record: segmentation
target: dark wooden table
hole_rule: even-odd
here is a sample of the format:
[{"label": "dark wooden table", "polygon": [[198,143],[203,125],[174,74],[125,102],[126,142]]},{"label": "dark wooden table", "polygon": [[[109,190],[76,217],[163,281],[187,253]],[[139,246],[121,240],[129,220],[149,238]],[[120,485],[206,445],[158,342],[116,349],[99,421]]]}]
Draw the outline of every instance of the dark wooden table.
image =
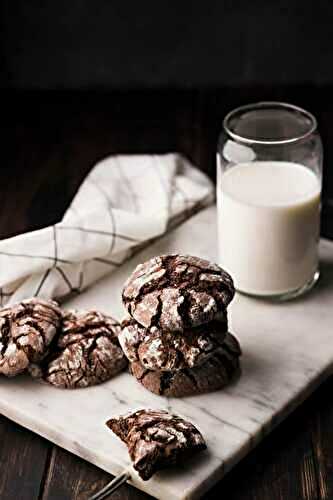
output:
[{"label": "dark wooden table", "polygon": [[[1,146],[3,154],[0,167],[0,237],[4,238],[28,230],[35,229],[59,220],[80,183],[95,162],[110,153],[162,152],[176,150],[183,152],[213,177],[216,140],[222,115],[234,105],[264,97],[292,100],[306,106],[307,92],[293,94],[288,90],[261,89],[256,91],[228,92],[200,91],[114,93],[108,94],[47,92],[43,93],[11,93],[6,95]],[[328,380],[205,497],[209,499],[245,500],[333,499],[333,415],[332,380]],[[111,479],[108,474],[3,417],[0,417],[0,500],[35,500],[85,499]],[[136,499],[149,497],[129,486],[123,486],[113,497],[120,499]],[[330,136],[329,123],[332,115],[313,105],[311,109],[319,115],[326,142]],[[324,206],[323,231],[326,236],[333,236],[332,214],[327,202]],[[324,193],[326,197],[332,193],[332,173],[326,172]]]}]

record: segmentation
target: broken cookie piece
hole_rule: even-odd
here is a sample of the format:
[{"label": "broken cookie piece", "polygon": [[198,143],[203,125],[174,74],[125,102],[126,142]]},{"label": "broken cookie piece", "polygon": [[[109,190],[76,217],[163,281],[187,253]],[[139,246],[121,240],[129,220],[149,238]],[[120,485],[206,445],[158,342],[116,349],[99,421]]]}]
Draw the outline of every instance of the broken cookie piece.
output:
[{"label": "broken cookie piece", "polygon": [[151,478],[154,473],[163,468],[180,463],[199,451],[206,449],[206,445],[203,437],[199,430],[191,423],[179,417],[163,410],[142,409],[126,416],[122,416],[108,420],[106,424],[127,446],[134,468],[143,480],[147,480]]},{"label": "broken cookie piece", "polygon": [[111,317],[96,311],[76,311],[68,312],[64,315],[62,331],[50,353],[41,364],[31,366],[29,370],[32,376],[43,380],[55,386],[63,388],[83,388],[101,383],[113,377],[128,365],[118,341],[118,336],[120,329],[119,323]]},{"label": "broken cookie piece", "polygon": [[21,302],[12,306],[4,308],[0,312],[0,373],[10,377],[17,375],[23,372],[28,368],[29,364],[39,362],[46,354],[49,346],[54,337],[59,330],[62,319],[62,313],[58,305],[55,301],[32,298]]}]

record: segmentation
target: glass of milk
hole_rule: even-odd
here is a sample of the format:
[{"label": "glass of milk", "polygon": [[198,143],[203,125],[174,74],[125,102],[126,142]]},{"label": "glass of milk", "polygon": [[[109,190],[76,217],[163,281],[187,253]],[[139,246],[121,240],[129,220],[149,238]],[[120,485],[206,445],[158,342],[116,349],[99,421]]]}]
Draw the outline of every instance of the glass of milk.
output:
[{"label": "glass of milk", "polygon": [[226,116],[223,123],[223,130],[219,138],[217,157],[217,192],[219,263],[232,275],[237,290],[250,295],[269,298],[286,299],[295,297],[310,289],[319,278],[318,248],[320,225],[320,202],[322,179],[322,146],[315,117],[303,109],[289,104],[277,102],[261,102],[235,109]]}]

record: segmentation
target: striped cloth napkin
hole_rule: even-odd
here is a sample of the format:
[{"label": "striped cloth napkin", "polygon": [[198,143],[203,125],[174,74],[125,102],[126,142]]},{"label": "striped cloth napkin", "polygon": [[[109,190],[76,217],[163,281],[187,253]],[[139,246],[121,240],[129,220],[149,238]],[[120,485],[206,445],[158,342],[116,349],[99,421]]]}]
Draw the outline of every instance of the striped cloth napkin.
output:
[{"label": "striped cloth napkin", "polygon": [[61,221],[55,225],[0,241],[0,307],[34,296],[61,299],[73,293],[78,293],[106,274],[111,272],[151,240],[163,234],[169,229],[213,201],[213,186],[207,176],[192,166],[189,161],[179,154],[165,154],[167,155],[112,156],[98,163],[86,177]]}]

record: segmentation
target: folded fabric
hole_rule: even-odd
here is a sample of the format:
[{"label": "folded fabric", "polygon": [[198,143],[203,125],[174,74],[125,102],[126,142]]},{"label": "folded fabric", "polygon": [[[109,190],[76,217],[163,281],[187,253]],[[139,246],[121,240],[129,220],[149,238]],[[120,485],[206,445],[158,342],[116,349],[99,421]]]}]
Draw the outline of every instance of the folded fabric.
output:
[{"label": "folded fabric", "polygon": [[0,302],[1,306],[34,296],[61,299],[73,293],[78,293],[98,279],[118,267],[136,251],[151,240],[163,234],[176,223],[188,217],[200,208],[213,201],[213,185],[206,175],[193,167],[187,159],[177,154],[166,155],[112,156],[98,163],[86,177],[60,223],[45,228],[0,241]]}]

